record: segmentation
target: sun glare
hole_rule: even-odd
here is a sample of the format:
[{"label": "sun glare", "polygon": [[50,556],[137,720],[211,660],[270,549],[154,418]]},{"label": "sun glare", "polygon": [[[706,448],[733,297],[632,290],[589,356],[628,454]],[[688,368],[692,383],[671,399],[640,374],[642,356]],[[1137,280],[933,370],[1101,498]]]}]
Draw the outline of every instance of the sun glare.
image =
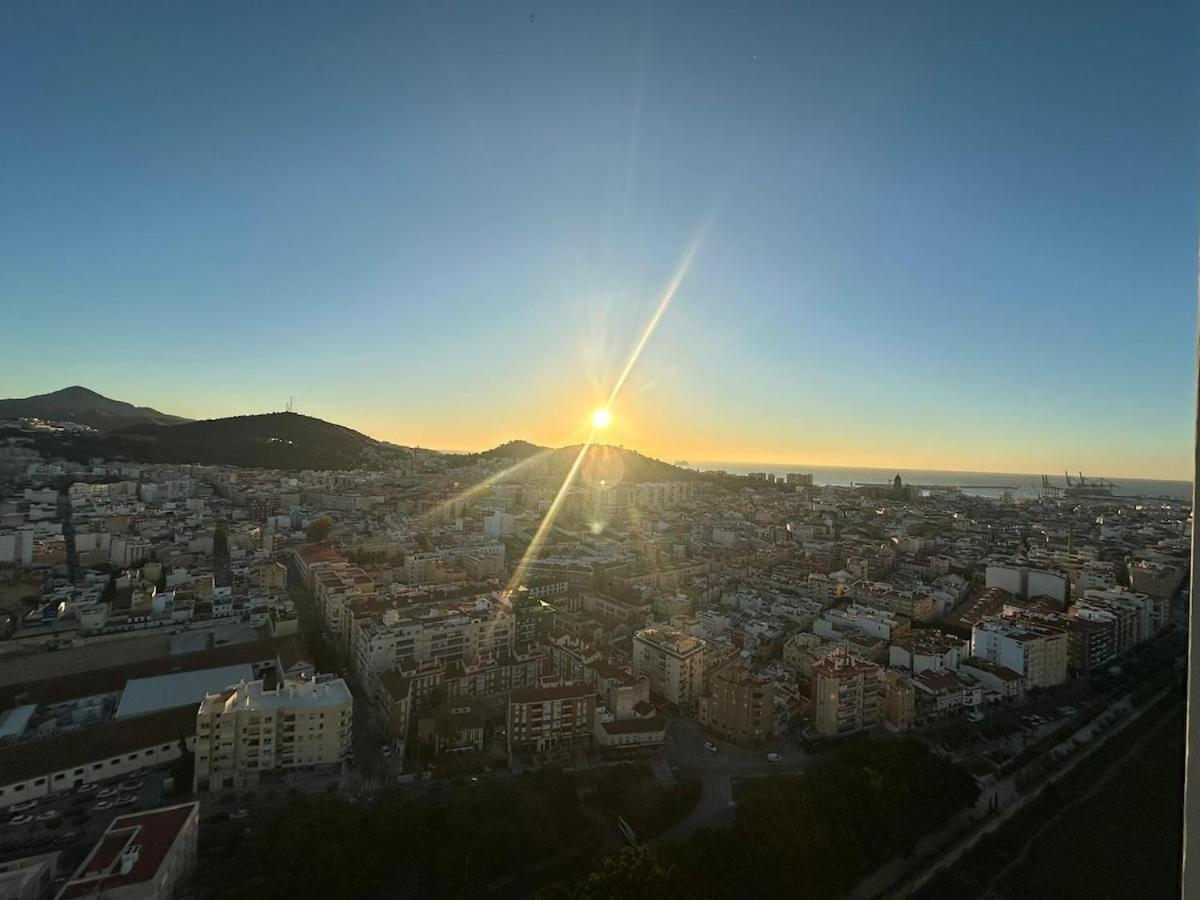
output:
[{"label": "sun glare", "polygon": [[592,416],[592,423],[595,428],[600,429],[607,428],[611,422],[611,415],[608,409],[602,407],[593,411]]}]

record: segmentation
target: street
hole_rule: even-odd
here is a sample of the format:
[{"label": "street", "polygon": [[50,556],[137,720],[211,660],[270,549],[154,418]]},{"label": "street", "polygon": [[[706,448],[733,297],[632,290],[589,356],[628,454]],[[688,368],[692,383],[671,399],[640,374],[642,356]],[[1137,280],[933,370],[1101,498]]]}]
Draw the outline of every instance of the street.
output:
[{"label": "street", "polygon": [[[702,780],[702,793],[699,801],[686,817],[658,837],[659,841],[676,841],[684,839],[700,827],[727,827],[734,819],[733,779],[797,774],[829,758],[831,754],[814,755],[803,750],[792,735],[775,736],[760,748],[741,747],[706,733],[696,720],[688,718],[675,718],[668,723],[668,740],[667,759],[672,772],[698,774]],[[768,762],[767,753],[777,753],[781,760],[777,763]],[[710,741],[719,748],[715,753],[705,749],[705,741]]]}]

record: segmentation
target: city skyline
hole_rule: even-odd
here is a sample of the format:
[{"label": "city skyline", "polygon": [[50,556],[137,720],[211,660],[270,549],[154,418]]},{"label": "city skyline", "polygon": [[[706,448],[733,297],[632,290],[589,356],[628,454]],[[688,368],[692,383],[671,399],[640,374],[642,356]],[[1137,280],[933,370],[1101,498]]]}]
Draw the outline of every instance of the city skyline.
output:
[{"label": "city skyline", "polygon": [[[17,140],[0,145],[0,184],[10,213],[0,225],[0,291],[23,336],[0,364],[0,394],[17,397],[81,383],[108,396],[198,419],[283,408],[290,395],[300,411],[400,444],[471,451],[518,438],[553,446],[582,442],[672,283],[674,296],[615,400],[604,439],[665,460],[1034,473],[1082,470],[1115,477],[1190,479],[1195,321],[1197,17],[1184,3],[1084,16],[1067,9],[948,10],[935,3],[863,17],[847,7],[765,7],[734,17],[718,6],[472,7],[469,14],[356,5],[351,13],[313,5],[286,21],[272,11],[218,7],[213,14],[135,5],[103,12],[78,4],[2,11],[0,88]],[[108,329],[71,326],[97,315]]]}]

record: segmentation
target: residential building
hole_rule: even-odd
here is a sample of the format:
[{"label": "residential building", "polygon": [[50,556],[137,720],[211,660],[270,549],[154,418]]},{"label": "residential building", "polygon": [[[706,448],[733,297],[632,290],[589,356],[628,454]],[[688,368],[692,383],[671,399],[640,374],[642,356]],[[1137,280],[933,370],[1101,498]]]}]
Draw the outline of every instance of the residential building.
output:
[{"label": "residential building", "polygon": [[350,749],[353,699],[343,679],[321,675],[313,681],[287,681],[269,690],[262,681],[244,682],[217,693],[206,694],[196,714],[196,746],[194,791],[255,786],[265,771],[340,764]]},{"label": "residential building", "polygon": [[698,719],[702,725],[730,741],[743,744],[760,744],[769,738],[773,732],[774,710],[774,692],[772,682],[766,677],[753,674],[745,664],[733,663],[710,675],[707,693],[699,699]]},{"label": "residential building", "polygon": [[1030,688],[1049,687],[1065,682],[1068,674],[1068,638],[1066,630],[1020,618],[986,617],[972,628],[971,654],[1011,669],[1022,675]]},{"label": "residential building", "polygon": [[895,731],[906,731],[912,728],[915,718],[915,691],[911,677],[906,674],[889,669],[885,672],[880,682],[879,697],[879,719],[888,728]]},{"label": "residential building", "polygon": [[591,685],[569,684],[559,686],[516,689],[510,692],[507,716],[507,733],[509,753],[538,753],[562,747],[586,746],[592,737],[596,695]]},{"label": "residential building", "polygon": [[376,698],[378,715],[381,728],[388,742],[395,748],[401,749],[407,737],[411,712],[411,679],[398,671],[390,671],[382,674],[379,678]]},{"label": "residential building", "polygon": [[855,657],[847,653],[838,653],[813,664],[811,686],[811,709],[814,729],[823,736],[832,736],[849,733],[871,727],[878,719],[878,702],[880,671],[878,664]]},{"label": "residential building", "polygon": [[633,637],[633,668],[635,673],[649,677],[651,691],[665,698],[668,703],[684,710],[694,708],[702,690],[706,642],[667,626],[639,630]]},{"label": "residential building", "polygon": [[169,900],[195,867],[199,826],[199,802],[183,804],[115,817],[71,878],[58,893],[57,900],[80,900],[84,897],[111,900]]}]

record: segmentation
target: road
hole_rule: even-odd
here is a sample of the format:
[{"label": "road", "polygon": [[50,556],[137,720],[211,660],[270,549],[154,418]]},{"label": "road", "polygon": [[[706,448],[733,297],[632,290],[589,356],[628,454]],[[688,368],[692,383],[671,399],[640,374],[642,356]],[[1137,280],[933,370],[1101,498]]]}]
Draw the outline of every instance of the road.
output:
[{"label": "road", "polygon": [[[832,754],[813,755],[803,750],[792,735],[776,736],[761,748],[744,748],[707,734],[694,719],[678,718],[669,721],[667,760],[674,773],[698,775],[702,780],[702,793],[699,801],[687,816],[656,839],[660,841],[676,841],[684,839],[701,827],[725,827],[732,823],[735,813],[732,779],[797,774],[830,758]],[[767,753],[777,753],[781,758],[777,764],[767,761]],[[716,754],[703,748],[706,741],[710,741],[718,747]]]}]

